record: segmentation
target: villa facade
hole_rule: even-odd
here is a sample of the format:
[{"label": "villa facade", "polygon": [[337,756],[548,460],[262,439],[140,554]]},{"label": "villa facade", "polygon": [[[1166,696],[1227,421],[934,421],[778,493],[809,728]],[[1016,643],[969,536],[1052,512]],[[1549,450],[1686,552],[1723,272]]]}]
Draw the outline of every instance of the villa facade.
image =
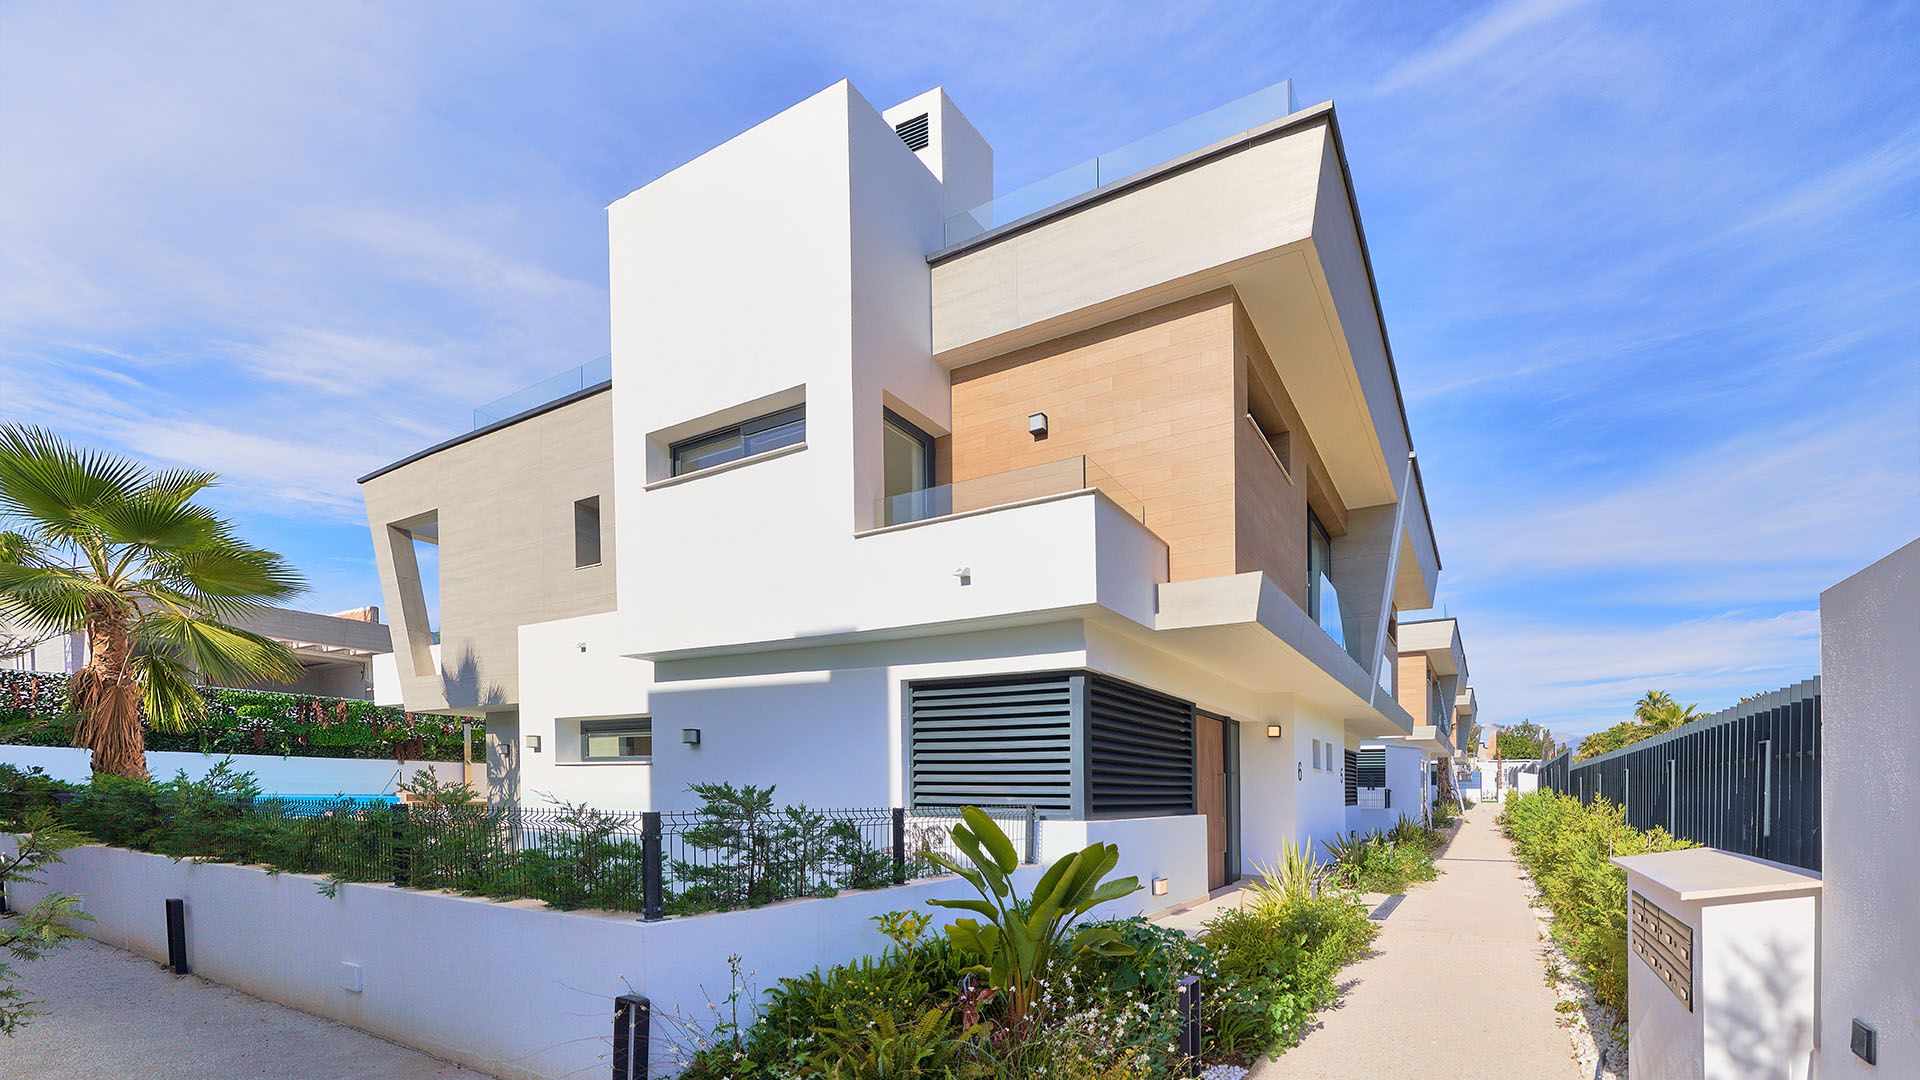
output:
[{"label": "villa facade", "polygon": [[612,360],[482,416],[476,429],[361,480],[394,636],[378,693],[411,709],[485,716],[494,798],[672,811],[697,805],[693,782],[775,785],[778,800],[819,806],[1027,804],[1066,835],[1076,823],[1130,823],[1148,851],[1203,851],[1209,889],[1274,859],[1285,841],[1316,841],[1422,812],[1471,729],[1465,658],[1454,621],[1397,622],[1432,605],[1441,565],[1332,103],[1297,110],[1284,83],[1046,183],[994,198],[992,148],[940,89],[878,110],[842,81],[629,194],[609,207]]}]

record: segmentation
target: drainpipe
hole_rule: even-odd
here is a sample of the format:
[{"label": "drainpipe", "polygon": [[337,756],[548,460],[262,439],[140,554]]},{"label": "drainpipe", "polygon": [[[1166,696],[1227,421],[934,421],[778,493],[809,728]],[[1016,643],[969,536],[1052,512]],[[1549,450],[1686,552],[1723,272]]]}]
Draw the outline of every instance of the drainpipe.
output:
[{"label": "drainpipe", "polygon": [[1382,662],[1393,593],[1397,578],[1397,569],[1415,456],[1410,450],[1399,489],[1395,516],[1389,540],[1389,554],[1371,660],[1369,664],[1370,685],[1368,703],[1369,708],[1374,707],[1379,687],[1379,669]]}]

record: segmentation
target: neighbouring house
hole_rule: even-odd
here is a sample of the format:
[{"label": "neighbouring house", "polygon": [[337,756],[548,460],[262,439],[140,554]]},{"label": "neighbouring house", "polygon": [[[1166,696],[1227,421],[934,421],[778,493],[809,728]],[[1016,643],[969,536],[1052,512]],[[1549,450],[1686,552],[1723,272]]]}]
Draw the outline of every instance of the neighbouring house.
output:
[{"label": "neighbouring house", "polygon": [[[352,699],[374,698],[374,658],[392,649],[388,628],[380,622],[377,605],[331,614],[323,614],[284,608],[269,608],[249,617],[233,620],[233,624],[281,642],[296,654],[305,672],[292,683],[261,681],[233,687]],[[87,636],[84,630],[39,641],[17,657],[0,658],[0,668],[63,674],[78,672],[87,662]]]},{"label": "neighbouring house", "polygon": [[1465,668],[1452,619],[1394,627],[1395,614],[1431,608],[1441,566],[1333,104],[1296,109],[1284,83],[1035,186],[994,197],[992,148],[941,89],[880,110],[841,81],[614,202],[609,212],[612,355],[607,369],[570,372],[476,415],[476,429],[367,475],[361,483],[394,635],[389,691],[410,709],[484,716],[494,799],[586,801],[605,808],[686,810],[700,780],[777,786],[779,801],[826,806],[1034,805],[1053,835],[1112,835],[1146,864],[1204,855],[1187,896],[1274,860],[1284,842],[1326,840],[1353,827],[1359,777],[1412,769],[1403,800],[1422,806],[1434,763],[1450,759]]}]

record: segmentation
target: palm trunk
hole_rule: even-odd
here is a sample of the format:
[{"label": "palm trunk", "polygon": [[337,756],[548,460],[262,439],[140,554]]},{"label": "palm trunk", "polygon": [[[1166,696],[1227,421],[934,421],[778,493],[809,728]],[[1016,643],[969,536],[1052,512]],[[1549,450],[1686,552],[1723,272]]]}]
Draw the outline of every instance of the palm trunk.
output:
[{"label": "palm trunk", "polygon": [[87,621],[88,663],[71,681],[72,706],[80,713],[73,744],[90,750],[92,772],[141,779],[148,778],[140,716],[140,693],[131,671],[132,644],[128,612],[115,608],[91,605]]}]

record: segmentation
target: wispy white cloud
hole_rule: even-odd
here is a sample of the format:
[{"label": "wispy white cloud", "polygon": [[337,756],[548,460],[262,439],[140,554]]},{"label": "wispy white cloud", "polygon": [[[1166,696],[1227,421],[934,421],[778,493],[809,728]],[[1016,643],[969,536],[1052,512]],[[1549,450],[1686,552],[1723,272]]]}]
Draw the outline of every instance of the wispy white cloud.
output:
[{"label": "wispy white cloud", "polygon": [[1515,47],[1516,40],[1530,31],[1554,21],[1585,4],[1589,0],[1512,0],[1494,5],[1430,46],[1403,59],[1374,86],[1374,92],[1383,96],[1452,76]]},{"label": "wispy white cloud", "polygon": [[1481,618],[1467,643],[1482,714],[1504,724],[1530,718],[1549,727],[1557,736],[1573,739],[1629,717],[1635,700],[1648,690],[1663,689],[1710,712],[1734,704],[1744,695],[1779,688],[1817,673],[1819,623],[1817,609],[1793,609],[1771,614],[1733,613],[1654,626],[1631,624],[1584,624],[1575,618]]}]

